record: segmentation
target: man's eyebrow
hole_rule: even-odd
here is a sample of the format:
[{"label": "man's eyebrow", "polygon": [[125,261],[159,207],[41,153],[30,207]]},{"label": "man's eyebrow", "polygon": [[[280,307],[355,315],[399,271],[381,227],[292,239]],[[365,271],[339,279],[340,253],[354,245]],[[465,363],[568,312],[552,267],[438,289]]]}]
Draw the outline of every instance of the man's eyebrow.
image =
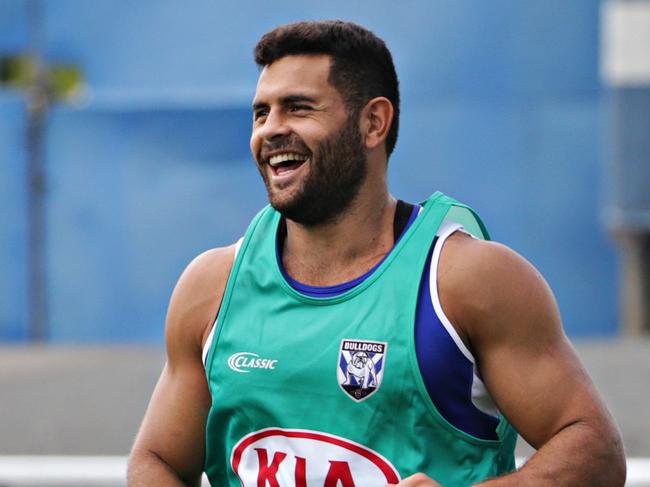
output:
[{"label": "man's eyebrow", "polygon": [[299,102],[303,102],[316,103],[316,99],[313,98],[305,95],[296,94],[298,95],[290,95],[282,98],[281,100],[282,104],[286,104]]},{"label": "man's eyebrow", "polygon": [[[302,102],[315,103],[318,101],[314,98],[306,95],[297,94],[293,95],[289,95],[281,98],[280,101],[282,105],[287,105],[293,103]],[[254,102],[252,106],[252,110],[257,110],[263,108],[268,108],[269,104],[265,102],[259,101],[261,102]]]}]

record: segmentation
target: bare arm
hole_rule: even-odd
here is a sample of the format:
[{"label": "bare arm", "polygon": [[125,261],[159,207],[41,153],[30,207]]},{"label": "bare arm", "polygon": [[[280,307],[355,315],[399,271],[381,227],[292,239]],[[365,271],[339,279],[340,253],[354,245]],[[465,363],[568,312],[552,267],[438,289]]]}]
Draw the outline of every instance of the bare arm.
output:
[{"label": "bare arm", "polygon": [[234,256],[234,246],[207,252],[196,258],[184,272],[174,290],[169,307],[166,324],[167,362],[156,386],[129,458],[128,469],[128,485],[132,487],[147,486],[200,486],[205,454],[205,424],[211,401],[201,356],[202,346],[217,313]]},{"label": "bare arm", "polygon": [[446,310],[465,341],[474,352],[485,383],[499,408],[525,439],[538,451],[519,472],[482,483],[481,486],[529,486],[541,485],[568,486],[623,486],[625,479],[625,462],[620,435],[610,415],[564,333],[555,299],[543,278],[528,262],[514,252],[499,244],[477,241],[463,235],[456,235],[447,242],[445,265],[441,265],[441,299],[448,304]]}]

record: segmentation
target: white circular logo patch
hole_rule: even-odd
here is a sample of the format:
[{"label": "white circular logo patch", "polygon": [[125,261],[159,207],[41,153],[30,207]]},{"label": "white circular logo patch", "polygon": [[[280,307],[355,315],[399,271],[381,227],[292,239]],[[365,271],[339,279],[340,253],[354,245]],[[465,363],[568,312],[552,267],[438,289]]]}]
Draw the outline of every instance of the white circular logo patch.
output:
[{"label": "white circular logo patch", "polygon": [[271,487],[383,487],[388,483],[398,483],[400,479],[398,472],[387,459],[367,447],[340,437],[316,431],[269,428],[252,433],[244,437],[234,447],[231,456],[231,467],[242,483],[242,487],[256,487],[260,485],[267,485]]}]

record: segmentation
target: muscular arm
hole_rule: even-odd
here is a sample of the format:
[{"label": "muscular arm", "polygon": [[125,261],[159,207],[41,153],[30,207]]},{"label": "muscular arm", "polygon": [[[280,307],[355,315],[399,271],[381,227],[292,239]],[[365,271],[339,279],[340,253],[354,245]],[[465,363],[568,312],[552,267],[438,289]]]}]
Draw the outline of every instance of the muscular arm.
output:
[{"label": "muscular arm", "polygon": [[555,299],[543,278],[530,264],[514,252],[499,244],[474,240],[464,235],[454,235],[446,244],[439,274],[441,298],[448,314],[466,343],[475,354],[483,379],[498,407],[524,438],[538,451],[519,472],[485,482],[480,486],[541,485],[570,486],[623,486],[625,477],[625,461],[619,432],[563,331]]},{"label": "muscular arm", "polygon": [[156,386],[129,458],[128,469],[128,485],[132,487],[157,485],[163,486],[200,485],[205,453],[204,449],[205,423],[211,402],[201,356],[202,346],[217,313],[234,256],[234,247],[210,250],[196,258],[183,273],[175,288],[170,303],[166,323],[167,362]]}]

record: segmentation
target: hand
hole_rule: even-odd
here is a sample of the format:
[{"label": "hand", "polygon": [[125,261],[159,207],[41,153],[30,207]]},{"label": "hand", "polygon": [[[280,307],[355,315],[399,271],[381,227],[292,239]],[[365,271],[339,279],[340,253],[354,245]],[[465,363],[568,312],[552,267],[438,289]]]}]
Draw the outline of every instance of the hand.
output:
[{"label": "hand", "polygon": [[387,487],[391,486],[400,487],[442,487],[439,483],[422,473],[417,473],[403,480],[397,484],[387,484]]}]

